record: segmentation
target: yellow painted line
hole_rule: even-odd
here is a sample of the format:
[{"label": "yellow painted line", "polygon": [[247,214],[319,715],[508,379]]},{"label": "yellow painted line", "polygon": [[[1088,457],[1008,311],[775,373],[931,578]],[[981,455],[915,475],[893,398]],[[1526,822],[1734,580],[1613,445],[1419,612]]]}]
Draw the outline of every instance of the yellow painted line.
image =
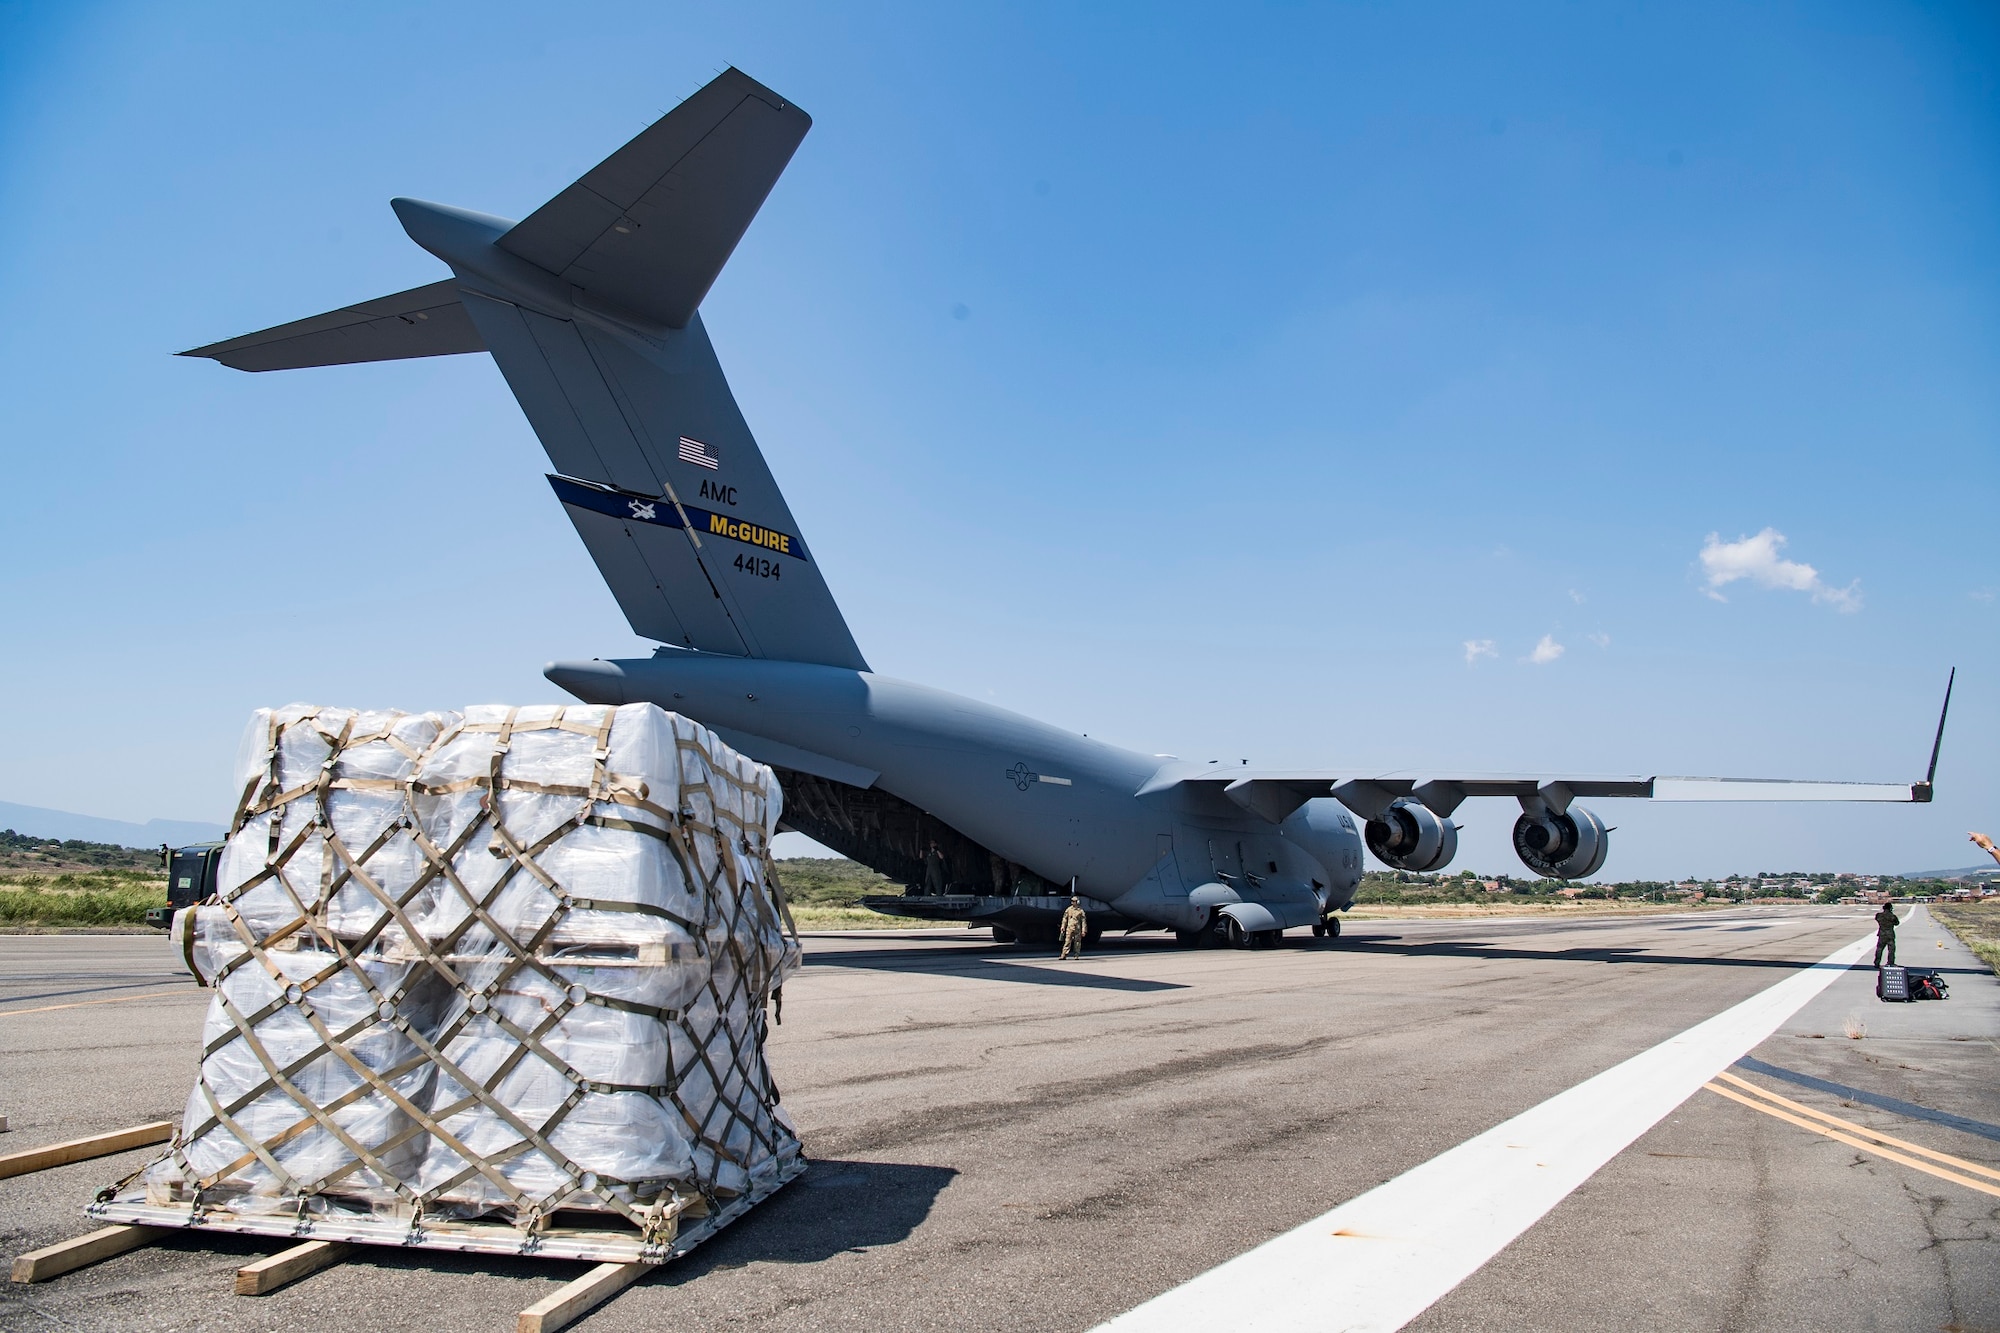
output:
[{"label": "yellow painted line", "polygon": [[1958,1169],[2000,1180],[2000,1171],[1889,1136],[1793,1101],[1770,1090],[1724,1071],[1719,1077],[1743,1089],[1796,1112],[1878,1141],[1889,1146],[1926,1157]]},{"label": "yellow painted line", "polygon": [[1704,1085],[1711,1091],[1756,1110],[1851,1146],[1987,1194],[2000,1198],[2000,1186],[1959,1174],[1915,1157],[1907,1156],[1877,1144],[1795,1115],[1742,1094],[1715,1082]]},{"label": "yellow painted line", "polygon": [[0,1009],[0,1017],[16,1014],[29,1014],[152,998],[188,994],[187,987],[172,991],[153,992],[136,995],[112,997],[94,1000],[12,1010]]}]

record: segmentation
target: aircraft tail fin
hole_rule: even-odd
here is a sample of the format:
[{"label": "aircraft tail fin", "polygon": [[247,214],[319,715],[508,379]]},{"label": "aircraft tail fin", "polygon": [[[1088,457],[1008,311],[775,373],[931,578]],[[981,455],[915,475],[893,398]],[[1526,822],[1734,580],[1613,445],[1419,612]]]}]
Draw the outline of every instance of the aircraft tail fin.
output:
[{"label": "aircraft tail fin", "polygon": [[553,463],[555,492],[636,633],[694,650],[868,669],[736,402],[696,310],[811,125],[806,114],[733,68],[709,83],[520,223],[407,198],[392,203],[410,237],[452,266],[453,279],[187,352],[250,371],[489,350]]},{"label": "aircraft tail fin", "polygon": [[554,466],[550,484],[635,632],[675,647],[867,670],[867,665],[732,394],[698,315],[662,340],[636,337],[579,316],[564,320],[526,306],[467,291],[465,303]]},{"label": "aircraft tail fin", "polygon": [[733,68],[712,81],[527,218],[514,225],[404,200],[396,205],[407,229],[460,273],[465,308],[550,456],[556,494],[636,633],[688,649],[868,669],[735,400],[696,309],[811,125],[805,114]]}]

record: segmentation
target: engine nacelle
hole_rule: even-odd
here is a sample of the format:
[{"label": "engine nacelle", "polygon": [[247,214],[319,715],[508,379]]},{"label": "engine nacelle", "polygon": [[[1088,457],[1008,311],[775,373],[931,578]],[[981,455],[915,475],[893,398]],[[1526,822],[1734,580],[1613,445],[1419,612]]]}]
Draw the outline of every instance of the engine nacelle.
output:
[{"label": "engine nacelle", "polygon": [[1370,851],[1382,862],[1398,870],[1426,873],[1442,869],[1454,858],[1457,846],[1457,828],[1422,804],[1406,799],[1397,799],[1378,817],[1367,821],[1364,838]]},{"label": "engine nacelle", "polygon": [[1513,845],[1521,861],[1538,876],[1567,880],[1586,878],[1601,869],[1608,853],[1608,829],[1599,817],[1579,806],[1571,805],[1565,813],[1522,814],[1513,828]]}]

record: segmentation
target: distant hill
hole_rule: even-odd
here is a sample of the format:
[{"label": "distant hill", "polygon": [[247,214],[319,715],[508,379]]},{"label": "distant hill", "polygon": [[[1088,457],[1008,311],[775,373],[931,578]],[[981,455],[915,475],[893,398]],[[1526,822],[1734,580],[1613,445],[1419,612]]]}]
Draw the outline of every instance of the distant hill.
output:
[{"label": "distant hill", "polygon": [[1971,877],[1986,879],[2000,877],[2000,866],[1990,861],[1985,864],[1958,869],[1917,872],[1902,874],[1900,878],[1911,880],[1938,880]]},{"label": "distant hill", "polygon": [[10,829],[21,834],[58,841],[76,840],[141,848],[157,848],[162,842],[177,845],[221,840],[227,832],[222,824],[154,819],[141,824],[0,801],[0,829]]},{"label": "distant hill", "polygon": [[843,858],[784,858],[776,861],[779,882],[790,901],[796,904],[826,907],[856,907],[864,894],[897,893],[902,887],[863,865]]},{"label": "distant hill", "polygon": [[[14,875],[53,876],[110,874],[117,876],[136,874],[154,879],[165,874],[158,851],[74,839],[57,842],[42,835],[26,835],[0,828],[0,886],[14,883]],[[9,913],[9,924],[38,924],[32,921],[14,921]],[[113,924],[84,922],[79,924]]]}]

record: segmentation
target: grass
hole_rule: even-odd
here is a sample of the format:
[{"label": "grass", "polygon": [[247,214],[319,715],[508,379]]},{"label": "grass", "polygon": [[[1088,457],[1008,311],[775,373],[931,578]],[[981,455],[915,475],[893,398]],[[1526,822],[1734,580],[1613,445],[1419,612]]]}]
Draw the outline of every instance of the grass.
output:
[{"label": "grass", "polygon": [[2000,903],[1960,904],[1934,903],[1929,905],[1930,913],[1995,972],[2000,975]]},{"label": "grass", "polygon": [[[1508,892],[1489,893],[1446,876],[1434,880],[1373,872],[1364,880],[1352,919],[1447,918],[1531,914],[1643,914],[1737,905],[1731,898],[1692,904],[1676,896],[1657,903],[1636,895],[1667,886],[1623,886],[1631,896],[1612,896],[1612,889],[1593,888],[1593,896],[1574,899],[1560,895],[1545,881],[1527,881]],[[886,916],[859,906],[861,897],[870,894],[900,894],[902,886],[849,859],[794,858],[777,861],[778,877],[801,930],[951,928],[955,923]]]},{"label": "grass", "polygon": [[1740,906],[1731,900],[1653,902],[1631,899],[1538,897],[1534,898],[1500,894],[1483,901],[1436,900],[1432,901],[1412,900],[1392,903],[1359,902],[1343,916],[1350,920],[1438,919],[1476,918],[1521,915],[1639,915],[1692,912]]},{"label": "grass", "polygon": [[792,905],[794,922],[801,931],[830,930],[887,930],[959,927],[959,923],[948,921],[930,921],[889,916],[863,908],[820,907]]},{"label": "grass", "polygon": [[[165,879],[159,872],[118,866],[59,872],[0,873],[0,928],[37,928],[141,926],[148,908],[166,905]],[[842,860],[797,858],[778,861],[779,876],[800,929],[898,929],[926,924],[874,913],[857,905],[865,893],[898,893],[901,887],[856,863]]]},{"label": "grass", "polygon": [[822,858],[792,858],[777,860],[778,879],[786,895],[796,924],[802,930],[906,929],[922,927],[930,923],[880,914],[859,906],[860,897],[870,894],[900,894],[902,886],[851,860]]},{"label": "grass", "polygon": [[165,876],[133,870],[101,870],[95,871],[0,876],[0,927],[75,927],[142,926],[146,909],[167,905]]},{"label": "grass", "polygon": [[823,858],[788,858],[775,861],[779,881],[795,911],[803,906],[822,908],[858,908],[860,897],[870,894],[899,894],[902,886],[851,860]]}]

